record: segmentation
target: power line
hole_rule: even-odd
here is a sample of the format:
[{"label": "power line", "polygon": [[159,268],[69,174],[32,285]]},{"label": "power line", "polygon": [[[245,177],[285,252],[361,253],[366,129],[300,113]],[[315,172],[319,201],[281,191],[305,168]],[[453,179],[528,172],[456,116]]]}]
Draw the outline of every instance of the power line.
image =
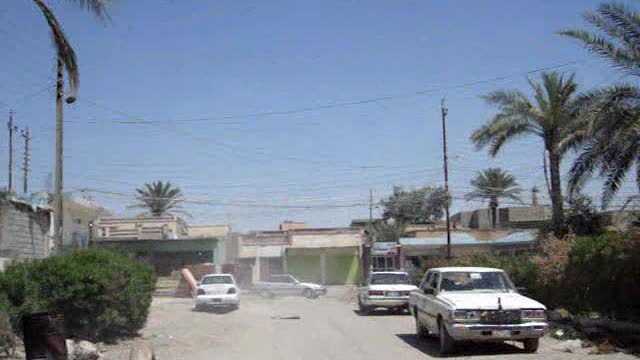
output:
[{"label": "power line", "polygon": [[[82,123],[102,124],[100,123],[113,124],[157,124],[180,123],[207,122],[215,122],[238,119],[286,115],[290,115],[315,111],[369,104],[409,97],[422,96],[428,94],[467,87],[499,81],[519,76],[524,76],[536,73],[584,63],[586,61],[576,61],[574,60],[550,66],[537,68],[531,70],[490,78],[472,81],[455,85],[434,88],[417,91],[402,95],[377,97],[353,101],[340,102],[329,104],[291,109],[289,110],[267,111],[258,112],[241,115],[234,115],[194,118],[159,120],[146,120],[142,118],[131,117],[127,119],[85,121]],[[116,112],[129,116],[124,112],[117,110]],[[72,122],[77,123],[78,121],[68,120],[64,122]],[[231,122],[227,124],[234,124],[238,122]]]}]

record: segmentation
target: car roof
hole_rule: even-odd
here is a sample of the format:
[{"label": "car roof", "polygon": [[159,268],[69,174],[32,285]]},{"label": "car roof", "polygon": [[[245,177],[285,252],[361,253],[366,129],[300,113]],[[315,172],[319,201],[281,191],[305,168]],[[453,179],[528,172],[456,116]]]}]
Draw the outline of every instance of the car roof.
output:
[{"label": "car roof", "polygon": [[444,272],[503,272],[503,270],[502,269],[483,267],[441,267],[439,268],[435,268],[429,269],[429,271]]},{"label": "car roof", "polygon": [[231,274],[224,273],[222,274],[207,274],[202,277],[214,277],[229,276],[233,277],[233,275]]}]

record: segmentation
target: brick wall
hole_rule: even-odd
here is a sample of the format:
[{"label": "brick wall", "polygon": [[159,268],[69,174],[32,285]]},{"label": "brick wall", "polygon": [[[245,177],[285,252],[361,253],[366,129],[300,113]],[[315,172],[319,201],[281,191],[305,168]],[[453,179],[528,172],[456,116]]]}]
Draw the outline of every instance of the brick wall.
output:
[{"label": "brick wall", "polygon": [[43,210],[34,210],[29,206],[20,203],[6,202],[0,206],[0,257],[15,259],[42,258],[49,255],[49,238],[48,234],[51,220],[49,211]]}]

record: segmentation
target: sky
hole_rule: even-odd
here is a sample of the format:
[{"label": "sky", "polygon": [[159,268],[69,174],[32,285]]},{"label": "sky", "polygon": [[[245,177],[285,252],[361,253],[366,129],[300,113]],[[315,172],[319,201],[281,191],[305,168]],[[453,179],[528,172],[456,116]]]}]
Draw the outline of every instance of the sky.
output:
[{"label": "sky", "polygon": [[[627,79],[573,41],[557,34],[560,29],[586,26],[580,14],[597,6],[599,1],[365,1],[331,1],[113,0],[109,8],[110,20],[102,24],[70,2],[48,0],[77,53],[80,72],[80,86],[76,103],[65,106],[64,143],[64,191],[90,196],[117,215],[136,215],[140,211],[126,208],[134,202],[135,188],[154,180],[168,180],[182,189],[192,224],[231,224],[236,231],[275,229],[282,220],[305,221],[314,227],[348,226],[352,219],[369,217],[369,191],[373,191],[374,204],[389,194],[395,184],[409,188],[443,184],[440,102],[446,98],[453,212],[487,206],[481,202],[461,200],[470,189],[469,180],[484,168],[499,166],[515,175],[524,189],[538,186],[542,203],[548,203],[542,169],[543,146],[539,139],[527,138],[508,144],[495,160],[469,143],[469,134],[490,119],[495,110],[479,97],[496,89],[516,89],[529,93],[527,77],[537,78],[539,69],[552,68],[565,73],[575,72],[581,91]],[[44,18],[30,1],[8,0],[0,8],[0,48],[3,54],[0,75],[0,118],[7,119],[11,108],[18,127],[29,126],[33,135],[30,186],[34,191],[48,187],[54,167],[55,100],[54,95],[55,57]],[[4,124],[0,133],[0,184],[7,184],[8,135]],[[22,141],[16,136],[15,162],[20,163]],[[600,182],[593,180],[587,192],[598,197]],[[621,191],[618,203],[635,190],[630,184]],[[570,166],[571,155],[563,162],[563,177]],[[21,188],[23,177],[14,175],[14,183]],[[531,201],[527,190],[523,200]]]}]

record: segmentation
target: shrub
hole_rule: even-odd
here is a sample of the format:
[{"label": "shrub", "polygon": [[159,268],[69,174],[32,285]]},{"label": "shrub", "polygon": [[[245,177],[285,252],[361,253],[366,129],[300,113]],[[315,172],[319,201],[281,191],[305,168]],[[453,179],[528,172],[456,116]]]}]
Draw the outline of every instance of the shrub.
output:
[{"label": "shrub", "polygon": [[148,264],[134,262],[126,257],[106,251],[85,250],[34,261],[17,263],[10,266],[0,276],[0,293],[6,294],[11,322],[17,333],[21,330],[20,322],[23,315],[39,311],[48,311],[60,313],[64,316],[65,331],[69,337],[86,338],[92,340],[106,340],[111,338],[133,334],[143,327],[147,316],[154,284],[154,276],[151,268]]},{"label": "shrub", "polygon": [[565,214],[565,222],[567,227],[570,232],[579,236],[592,235],[599,235],[604,233],[605,231],[606,220],[603,214],[599,213],[593,204],[593,200],[589,197],[585,195],[582,195],[569,199],[568,204],[569,206]]}]

